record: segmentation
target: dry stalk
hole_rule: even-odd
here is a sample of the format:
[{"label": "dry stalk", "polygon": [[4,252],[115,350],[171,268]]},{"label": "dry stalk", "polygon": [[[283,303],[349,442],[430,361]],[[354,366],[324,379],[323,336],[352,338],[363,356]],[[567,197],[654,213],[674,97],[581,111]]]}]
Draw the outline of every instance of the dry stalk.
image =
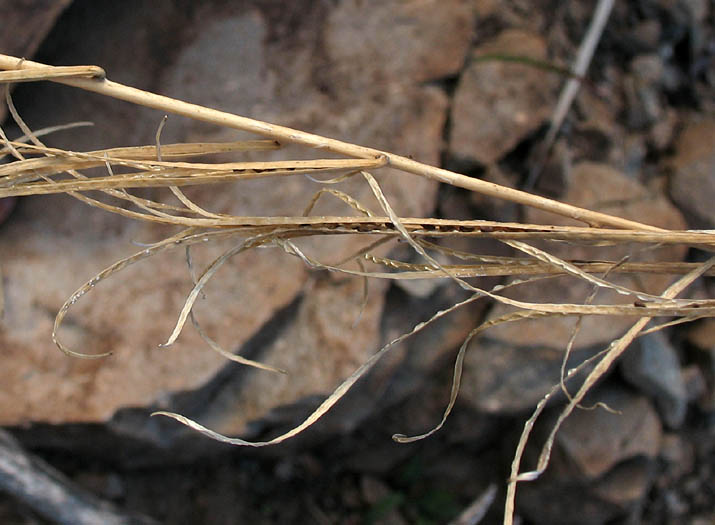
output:
[{"label": "dry stalk", "polygon": [[[438,425],[420,436],[394,435],[395,441],[408,442],[424,438],[441,429],[457,399],[465,353],[471,339],[494,325],[555,316],[630,316],[637,320],[630,331],[589,362],[600,359],[578,392],[572,396],[545,446],[536,471],[519,473],[521,455],[534,422],[550,397],[587,364],[570,370],[539,405],[526,425],[513,462],[504,522],[511,523],[516,482],[537,478],[546,468],[557,427],[653,317],[677,317],[648,330],[715,315],[715,299],[677,299],[676,295],[701,275],[715,275],[712,259],[706,265],[673,261],[567,261],[525,241],[564,242],[599,246],[685,244],[711,251],[715,248],[715,231],[668,231],[641,223],[577,207],[433,167],[397,155],[235,115],[153,94],[106,80],[102,70],[93,66],[58,68],[0,55],[0,82],[50,80],[168,112],[260,135],[268,139],[226,143],[160,144],[161,125],[155,145],[76,152],[46,147],[21,119],[6,89],[7,107],[25,135],[13,141],[0,129],[0,156],[15,159],[0,167],[0,197],[57,193],[66,193],[86,203],[130,218],[183,227],[177,234],[151,245],[101,271],[72,294],[58,312],[52,336],[60,350],[73,357],[98,358],[68,348],[59,340],[60,325],[72,306],[99,283],[131,265],[170,249],[185,247],[193,287],[164,346],[174,343],[189,319],[209,347],[232,360],[276,372],[274,368],[242,358],[221,348],[201,327],[191,308],[206,284],[229,259],[258,246],[275,246],[312,267],[368,279],[448,279],[472,294],[468,299],[441,311],[385,345],[338,386],[308,418],[290,431],[267,441],[251,442],[217,433],[179,414],[157,411],[221,442],[258,448],[287,440],[311,426],[392,348],[454,310],[485,297],[514,308],[512,312],[487,321],[472,330],[457,353],[449,402]],[[379,186],[379,170],[385,166],[586,222],[585,227],[398,217]],[[282,217],[265,216],[249,217],[214,213],[197,206],[182,193],[179,186],[273,177],[305,176],[316,182],[335,185],[358,173],[365,179],[382,210],[382,217],[345,192],[326,188],[316,193],[301,215]],[[509,288],[539,283],[557,276],[564,276],[621,294],[625,302],[609,304],[553,304],[518,301],[503,294]],[[177,160],[220,153],[277,149],[284,143],[292,143],[343,155],[342,159],[218,163]],[[323,263],[304,251],[295,241],[306,236],[369,235],[378,239],[339,263]],[[459,236],[497,239],[524,254],[520,257],[493,257],[450,249],[428,241],[432,238]],[[660,296],[611,282],[610,275],[621,273],[662,273],[683,276]],[[197,275],[191,261],[190,247],[197,243],[235,238],[237,242]],[[406,241],[423,260],[418,265],[375,255],[375,247],[400,240]],[[321,195],[339,199],[359,216],[308,216]],[[179,204],[137,197],[128,190],[142,187],[167,188]],[[473,278],[497,275],[518,276],[513,282],[487,290],[475,286]],[[78,170],[105,166],[107,175],[89,177]],[[436,255],[455,261],[460,264],[441,264]],[[82,192],[98,191],[102,197],[89,197]],[[323,180],[325,173],[336,178]]]},{"label": "dry stalk", "polygon": [[599,0],[587,32],[579,48],[572,72],[562,90],[552,116],[549,128],[539,150],[540,154],[536,160],[525,184],[526,190],[534,187],[547,156],[577,94],[582,80],[585,75],[615,2],[611,0]]},{"label": "dry stalk", "polygon": [[[559,214],[595,226],[608,226],[619,228],[658,231],[655,227],[570,205],[521,191],[509,188],[420,163],[405,157],[312,134],[247,118],[162,96],[110,81],[105,78],[89,80],[78,76],[77,78],[49,79],[54,81],[159,110],[199,120],[272,138],[281,142],[298,144],[351,157],[374,159],[384,157],[390,166],[397,169],[481,193],[493,197],[507,200]],[[51,67],[42,64],[0,54],[0,70],[28,70]]]}]

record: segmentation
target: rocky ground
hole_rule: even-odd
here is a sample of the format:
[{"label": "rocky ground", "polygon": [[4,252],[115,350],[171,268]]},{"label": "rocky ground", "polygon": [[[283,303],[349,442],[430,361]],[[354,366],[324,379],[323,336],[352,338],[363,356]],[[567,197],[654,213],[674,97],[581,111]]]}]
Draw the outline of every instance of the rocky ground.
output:
[{"label": "rocky ground", "polygon": [[[319,425],[287,444],[257,451],[229,448],[147,415],[157,407],[179,411],[225,434],[260,440],[294,424],[383,343],[466,296],[448,285],[374,283],[361,317],[362,283],[308,270],[299,260],[260,249],[232,261],[196,309],[205,329],[239,353],[291,371],[282,377],[237,367],[209,352],[197,334],[188,329],[171,351],[155,348],[167,338],[191,284],[181,254],[161,256],[108,281],[78,304],[63,336],[69,345],[95,354],[112,349],[111,359],[76,361],[59,354],[49,337],[55,313],[74,289],[110,263],[135,251],[132,241],[152,242],[170,231],[112,216],[61,196],[0,200],[0,267],[6,312],[0,322],[0,422],[24,448],[60,470],[77,485],[126,512],[168,523],[447,523],[483,494],[494,498],[482,523],[499,523],[508,469],[525,418],[557,379],[574,319],[541,320],[496,328],[472,343],[456,410],[440,433],[422,442],[398,446],[389,436],[424,432],[438,422],[448,397],[452,360],[465,335],[480,321],[504,310],[477,303],[448,316],[388,356]],[[392,0],[108,2],[98,0],[1,2],[0,52],[51,64],[100,64],[113,80],[182,99],[406,155],[504,185],[523,187],[535,166],[565,75],[535,63],[569,67],[591,19],[596,1]],[[715,8],[706,0],[639,0],[616,3],[580,92],[536,184],[536,192],[582,206],[671,229],[715,228]],[[715,321],[703,320],[640,338],[591,396],[620,411],[578,410],[559,433],[551,466],[541,480],[521,485],[516,511],[521,523],[715,523]],[[32,128],[90,119],[95,127],[61,132],[46,139],[50,145],[78,150],[152,143],[161,114],[63,87],[39,84],[16,87],[15,103]],[[401,215],[568,224],[563,219],[393,172],[383,182],[391,203]],[[238,187],[196,188],[186,193],[212,210],[239,215],[299,214],[318,188],[298,179],[280,183],[257,181]],[[594,354],[626,329],[629,319],[587,320],[574,346],[572,364]],[[236,132],[171,116],[164,131],[163,142],[236,140]],[[515,299],[583,303],[590,287],[556,279],[549,287],[514,292]],[[37,511],[0,492],[0,523],[46,523]],[[607,249],[563,247],[552,252],[571,259],[619,258],[633,253],[634,247]],[[671,245],[638,255],[640,260],[704,260],[704,252]],[[356,240],[311,245],[314,254],[336,260],[361,245]],[[669,276],[619,277],[621,284],[660,294]],[[502,245],[466,242],[460,248],[500,255],[508,253]],[[559,410],[554,404],[535,431],[537,445]],[[343,203],[325,200],[318,214],[349,214]],[[352,181],[344,190],[371,205],[369,191]],[[197,265],[210,261],[222,248],[212,245],[196,253]],[[713,278],[698,283],[694,297],[713,297]],[[20,133],[8,119],[3,126],[11,137]],[[289,149],[273,158],[288,158],[298,150]]]}]

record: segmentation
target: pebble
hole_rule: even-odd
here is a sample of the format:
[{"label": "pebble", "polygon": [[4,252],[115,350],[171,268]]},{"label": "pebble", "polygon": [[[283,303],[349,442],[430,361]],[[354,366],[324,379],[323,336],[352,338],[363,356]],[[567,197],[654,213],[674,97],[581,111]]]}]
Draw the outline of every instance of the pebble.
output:
[{"label": "pebble", "polygon": [[662,96],[660,92],[664,66],[660,57],[654,54],[637,56],[631,61],[629,69],[630,73],[624,77],[624,86],[627,102],[627,121],[630,129],[647,129],[657,122],[661,118],[663,103]]},{"label": "pebble", "polygon": [[476,161],[486,166],[498,160],[511,150],[529,134],[537,129],[549,116],[556,98],[555,89],[558,85],[558,80],[555,76],[530,65],[501,60],[497,58],[484,59],[496,55],[517,55],[539,60],[546,60],[546,43],[540,35],[516,29],[503,30],[492,40],[481,45],[474,51],[471,61],[460,78],[454,97],[449,148],[450,154],[459,159]]},{"label": "pebble", "polygon": [[674,157],[671,163],[673,173],[670,182],[670,193],[674,201],[683,211],[692,227],[710,229],[715,228],[715,174],[715,148],[713,148],[713,137],[715,137],[715,120],[693,118],[686,126],[676,141],[676,148]]},{"label": "pebble", "polygon": [[659,332],[641,336],[625,353],[621,359],[620,369],[625,379],[646,394],[652,397],[665,424],[671,428],[678,428],[683,424],[687,410],[688,398],[685,384],[682,376],[677,352],[665,336]]}]

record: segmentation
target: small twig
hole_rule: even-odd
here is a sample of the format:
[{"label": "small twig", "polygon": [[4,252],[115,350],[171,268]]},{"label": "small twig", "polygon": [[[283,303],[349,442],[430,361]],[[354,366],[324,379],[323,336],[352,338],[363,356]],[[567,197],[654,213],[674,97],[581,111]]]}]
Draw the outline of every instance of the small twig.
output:
[{"label": "small twig", "polygon": [[106,73],[101,67],[95,66],[61,66],[57,67],[49,66],[35,67],[29,69],[25,69],[0,72],[0,83],[4,83],[29,82],[41,80],[70,79],[74,78],[95,79],[102,79],[106,78]]},{"label": "small twig", "polygon": [[40,516],[55,523],[71,525],[126,525],[155,524],[154,520],[144,516],[125,514],[112,504],[102,500],[76,485],[59,472],[45,462],[26,453],[11,435],[0,428],[0,489],[29,507]]},{"label": "small twig", "polygon": [[487,489],[476,499],[454,520],[449,525],[478,525],[485,516],[496,497],[497,493],[497,488],[496,484],[492,484],[487,487]]},{"label": "small twig", "polygon": [[563,88],[551,119],[551,123],[545,138],[539,148],[538,154],[533,164],[525,186],[526,191],[533,189],[537,181],[549,152],[578,91],[590,63],[614,4],[614,0],[600,0],[595,10],[590,25],[578,51],[572,74]]}]

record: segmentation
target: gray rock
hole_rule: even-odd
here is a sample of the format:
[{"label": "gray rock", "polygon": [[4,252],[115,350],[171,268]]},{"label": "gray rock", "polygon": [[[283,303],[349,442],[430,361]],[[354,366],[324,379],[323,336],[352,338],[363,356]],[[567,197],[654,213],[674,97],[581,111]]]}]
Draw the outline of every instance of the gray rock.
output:
[{"label": "gray rock", "polygon": [[648,128],[658,121],[662,114],[663,101],[660,92],[660,87],[664,66],[659,56],[655,55],[642,55],[633,59],[630,65],[630,74],[625,77],[624,82],[627,105],[627,121],[630,127],[636,129]]},{"label": "gray rock", "polygon": [[701,367],[695,364],[691,364],[682,368],[681,373],[682,380],[685,387],[686,395],[687,402],[695,402],[704,398],[707,391],[707,384]]},{"label": "gray rock", "polygon": [[[407,293],[416,298],[425,299],[431,295],[438,289],[449,284],[446,279],[403,279],[394,281],[394,284]],[[405,243],[396,246],[388,255],[392,259],[423,266],[425,262],[422,256],[415,252],[414,249]],[[451,262],[447,257],[435,252],[432,256],[442,264],[450,264]]]},{"label": "gray rock", "polygon": [[662,475],[664,478],[663,483],[672,484],[685,475],[693,472],[696,460],[694,447],[693,443],[685,439],[682,435],[674,433],[666,433],[663,437],[662,444],[659,456],[664,461],[664,470]]},{"label": "gray rock", "polygon": [[[493,414],[509,414],[520,413],[533,408],[553,386],[559,382],[561,365],[563,358],[563,350],[545,345],[518,346],[512,343],[487,337],[472,341],[465,359],[465,366],[460,397],[477,410]],[[593,355],[589,350],[577,350],[572,356],[570,366]],[[525,335],[531,332],[525,327]],[[569,383],[572,389],[574,383]]]},{"label": "gray rock", "polygon": [[629,382],[654,399],[660,414],[665,424],[671,428],[678,428],[683,422],[687,411],[688,397],[681,373],[679,360],[676,351],[667,339],[662,333],[658,332],[641,336],[624,355],[621,361],[621,370],[624,376]]},{"label": "gray rock", "polygon": [[[432,323],[416,335],[393,349],[356,387],[328,419],[337,422],[339,431],[350,431],[373,414],[396,409],[400,414],[389,432],[417,434],[427,431],[439,421],[445,406],[451,383],[451,374],[433,384],[433,379],[438,370],[451,367],[458,347],[483,314],[486,303],[478,301],[467,305]],[[436,312],[466,298],[465,293],[453,286],[446,286],[437,290],[428,301],[407,297],[399,293],[389,293],[381,323],[383,337],[386,342],[405,332],[418,323],[427,320]]]},{"label": "gray rock", "polygon": [[686,334],[687,340],[698,352],[697,360],[702,368],[702,374],[705,380],[706,391],[700,396],[699,405],[704,412],[715,413],[715,319],[709,318],[700,321],[694,326],[690,328]]},{"label": "gray rock", "polygon": [[437,279],[417,279],[411,280],[401,280],[397,281],[397,285],[406,292],[417,298],[425,299],[431,295],[441,286],[446,284]]},{"label": "gray rock", "polygon": [[[707,16],[709,10],[708,8],[708,0],[684,0],[680,3],[690,16],[693,23],[702,23]],[[712,4],[710,4],[710,11],[712,8]]]}]

